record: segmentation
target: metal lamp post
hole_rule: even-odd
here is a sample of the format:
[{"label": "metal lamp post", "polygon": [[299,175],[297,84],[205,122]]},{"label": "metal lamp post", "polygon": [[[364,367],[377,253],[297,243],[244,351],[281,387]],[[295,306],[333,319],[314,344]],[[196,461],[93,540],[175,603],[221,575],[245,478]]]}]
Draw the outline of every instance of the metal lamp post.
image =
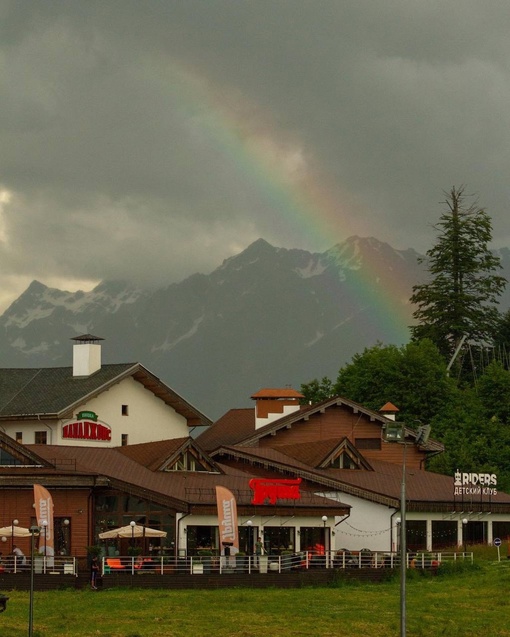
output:
[{"label": "metal lamp post", "polygon": [[328,520],[328,516],[324,515],[323,515],[321,519],[323,523],[324,531],[323,530],[324,536],[324,555],[325,565],[327,568],[328,560],[328,553],[326,552],[327,544],[326,529],[326,525]]},{"label": "metal lamp post", "polygon": [[248,555],[252,555],[253,551],[252,534],[252,527],[253,523],[251,519],[246,522],[246,524],[248,528]]},{"label": "metal lamp post", "polygon": [[408,444],[422,445],[427,442],[430,434],[430,425],[419,424],[414,442],[406,442],[406,432],[404,423],[390,422],[385,425],[384,434],[384,441],[392,443],[398,443],[403,445],[402,479],[401,483],[400,506],[401,519],[400,524],[400,565],[401,569],[400,588],[400,637],[406,637],[406,583],[407,567],[406,522],[406,453]]},{"label": "metal lamp post", "polygon": [[47,520],[42,520],[41,523],[41,527],[43,528],[44,532],[44,548],[43,567],[43,572],[46,573],[47,559],[47,527],[48,523]]},{"label": "metal lamp post", "polygon": [[30,526],[31,538],[31,550],[30,554],[31,558],[30,565],[30,582],[29,605],[29,618],[28,633],[28,637],[33,637],[33,608],[34,586],[34,539],[36,535],[38,536],[40,532],[40,528],[37,526]]},{"label": "metal lamp post", "polygon": [[63,520],[64,529],[63,538],[63,548],[65,555],[69,554],[68,541],[68,532],[67,530],[69,526],[70,522],[71,521],[67,518]]},{"label": "metal lamp post", "polygon": [[134,532],[136,524],[136,522],[135,521],[131,521],[130,524],[132,532],[131,541],[131,546],[134,547]]},{"label": "metal lamp post", "polygon": [[386,424],[384,434],[384,438],[386,442],[398,443],[403,444],[403,458],[400,503],[401,514],[400,523],[399,544],[400,566],[401,571],[400,584],[400,636],[405,637],[406,633],[406,540],[406,453],[407,445],[405,439],[405,427],[403,423]]},{"label": "metal lamp post", "polygon": [[462,522],[462,533],[463,549],[464,553],[467,553],[467,541],[466,543],[467,535],[467,529],[468,519],[463,517]]},{"label": "metal lamp post", "polygon": [[12,519],[11,530],[11,554],[14,548],[14,527],[18,525],[19,523],[20,522],[16,519],[14,519],[13,521]]}]

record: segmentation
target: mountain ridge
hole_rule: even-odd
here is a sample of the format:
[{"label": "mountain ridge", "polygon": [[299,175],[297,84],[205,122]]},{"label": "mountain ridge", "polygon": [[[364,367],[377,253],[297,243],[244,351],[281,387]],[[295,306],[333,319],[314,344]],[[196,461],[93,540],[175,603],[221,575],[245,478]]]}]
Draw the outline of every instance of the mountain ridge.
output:
[{"label": "mountain ridge", "polygon": [[[179,282],[155,289],[142,289],[124,281],[103,281],[90,291],[68,292],[48,287],[35,279],[0,317],[0,359],[3,367],[69,366],[72,362],[71,338],[82,333],[93,333],[105,339],[102,350],[104,363],[138,360],[211,418],[216,418],[230,408],[248,406],[252,394],[264,386],[294,386],[325,375],[335,378],[340,367],[357,353],[379,341],[400,345],[408,341],[412,312],[409,300],[413,285],[426,279],[425,266],[419,263],[419,254],[412,249],[398,250],[374,238],[351,237],[320,254],[300,249],[275,247],[263,239],[258,239],[237,255],[228,258],[209,274],[195,273]],[[510,251],[505,252],[506,271],[510,273]],[[510,306],[508,295],[503,301]]]}]

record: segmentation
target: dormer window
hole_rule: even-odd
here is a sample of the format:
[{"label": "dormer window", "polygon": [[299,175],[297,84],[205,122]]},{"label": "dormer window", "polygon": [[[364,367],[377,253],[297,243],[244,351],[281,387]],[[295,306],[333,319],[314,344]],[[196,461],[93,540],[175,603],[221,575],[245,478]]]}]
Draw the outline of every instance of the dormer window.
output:
[{"label": "dormer window", "polygon": [[208,470],[193,454],[186,450],[171,466],[166,467],[165,471],[206,471]]},{"label": "dormer window", "polygon": [[330,468],[345,469],[359,469],[359,465],[357,462],[348,452],[344,450],[337,456],[332,460],[329,466]]}]

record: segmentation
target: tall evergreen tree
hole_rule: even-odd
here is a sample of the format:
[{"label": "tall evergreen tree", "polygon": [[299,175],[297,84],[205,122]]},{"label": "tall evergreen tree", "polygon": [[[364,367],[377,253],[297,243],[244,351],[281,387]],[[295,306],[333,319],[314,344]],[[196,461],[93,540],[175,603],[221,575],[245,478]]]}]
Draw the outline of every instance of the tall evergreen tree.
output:
[{"label": "tall evergreen tree", "polygon": [[487,247],[492,239],[492,223],[486,212],[475,203],[467,205],[463,187],[452,187],[445,202],[447,209],[441,216],[436,228],[439,236],[436,244],[427,252],[430,281],[413,287],[413,294],[410,300],[417,308],[413,315],[419,324],[411,327],[412,339],[430,338],[447,360],[453,355],[463,336],[478,341],[491,341],[498,326],[499,316],[496,303],[507,281],[497,273],[501,266],[499,260]]}]

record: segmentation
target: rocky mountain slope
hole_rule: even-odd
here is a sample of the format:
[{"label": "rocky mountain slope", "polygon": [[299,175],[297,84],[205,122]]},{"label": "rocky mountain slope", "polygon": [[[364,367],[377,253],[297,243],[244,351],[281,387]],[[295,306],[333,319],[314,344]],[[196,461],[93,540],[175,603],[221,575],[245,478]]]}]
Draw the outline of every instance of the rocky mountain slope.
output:
[{"label": "rocky mountain slope", "polygon": [[[72,365],[71,337],[89,332],[103,338],[103,362],[139,361],[213,419],[230,408],[251,405],[249,396],[262,387],[299,386],[315,377],[329,376],[335,378],[339,368],[357,352],[379,341],[400,345],[408,340],[411,311],[408,301],[412,286],[423,279],[424,271],[414,250],[399,251],[372,238],[353,237],[321,254],[294,249],[277,248],[260,239],[236,256],[228,259],[209,275],[197,274],[163,289],[151,290],[136,289],[126,283],[105,281],[90,292],[71,293],[49,288],[35,280],[0,318],[0,358],[2,367],[27,367]],[[500,255],[510,274],[510,259],[507,251]],[[509,299],[505,296],[501,306],[509,307]]]}]

